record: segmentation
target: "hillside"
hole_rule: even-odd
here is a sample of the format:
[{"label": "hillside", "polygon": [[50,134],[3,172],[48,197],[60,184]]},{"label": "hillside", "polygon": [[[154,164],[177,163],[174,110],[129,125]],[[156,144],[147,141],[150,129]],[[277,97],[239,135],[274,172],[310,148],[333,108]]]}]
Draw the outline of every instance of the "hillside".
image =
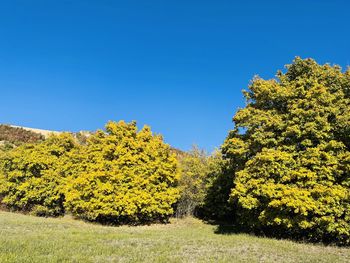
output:
[{"label": "hillside", "polygon": [[10,125],[10,127],[15,128],[23,129],[23,130],[38,134],[39,134],[45,137],[46,138],[51,134],[57,134],[61,133],[57,131],[46,130],[42,129],[32,128],[20,126]]},{"label": "hillside", "polygon": [[68,217],[57,219],[41,218],[6,212],[0,212],[0,262],[136,262],[294,262],[350,262],[350,249],[298,243],[287,241],[256,237],[243,234],[231,234],[228,228],[205,224],[198,220],[190,218],[181,220],[172,220],[171,224],[133,227],[124,226],[120,227],[113,227],[90,224],[74,220]]},{"label": "hillside", "polygon": [[[0,147],[6,144],[15,145],[17,146],[23,143],[30,143],[39,141],[43,140],[52,134],[59,134],[63,132],[42,129],[19,126],[12,125],[0,124]],[[78,141],[78,142],[83,144],[86,143],[86,138],[90,136],[92,132],[88,131],[80,131],[78,132],[74,132],[72,133]],[[171,150],[174,153],[180,158],[186,154],[185,152],[179,149],[172,147]]]},{"label": "hillside", "polygon": [[23,143],[31,143],[39,141],[44,140],[45,136],[39,132],[37,132],[33,130],[22,128],[22,127],[0,124],[0,142],[2,142],[2,144],[6,144],[15,145],[17,146]]}]

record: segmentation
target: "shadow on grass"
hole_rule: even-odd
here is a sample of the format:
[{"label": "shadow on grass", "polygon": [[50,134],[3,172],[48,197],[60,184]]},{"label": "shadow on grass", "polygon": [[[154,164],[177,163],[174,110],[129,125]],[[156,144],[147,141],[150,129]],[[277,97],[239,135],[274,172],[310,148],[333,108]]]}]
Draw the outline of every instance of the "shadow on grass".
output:
[{"label": "shadow on grass", "polygon": [[[211,225],[215,226],[214,234],[223,235],[234,235],[243,234],[248,235],[254,237],[266,238],[278,240],[286,240],[303,243],[316,243],[299,236],[298,237],[291,235],[282,235],[276,233],[283,233],[283,231],[269,231],[266,229],[262,230],[252,229],[239,224],[237,224],[233,221],[229,221],[205,220],[204,222]],[[318,243],[320,242],[315,242]]]},{"label": "shadow on grass", "polygon": [[350,248],[350,244],[344,244],[337,242],[333,240],[321,239],[317,239],[307,238],[306,235],[300,235],[288,233],[284,233],[286,232],[281,230],[279,231],[273,231],[268,229],[264,230],[255,230],[245,228],[231,223],[215,222],[210,222],[206,221],[206,223],[216,226],[214,233],[220,235],[232,235],[243,234],[248,235],[253,237],[266,238],[274,240],[279,240],[290,241],[301,244],[307,244],[327,246],[344,247]]},{"label": "shadow on grass", "polygon": [[202,219],[204,223],[214,226],[215,226],[215,228],[214,233],[217,234],[223,235],[242,234],[250,234],[255,235],[255,233],[253,233],[247,229],[234,223],[233,221],[212,220],[208,220]]},{"label": "shadow on grass", "polygon": [[241,226],[238,226],[234,224],[225,223],[211,222],[212,225],[216,226],[215,230],[214,228],[214,234],[223,235],[237,235],[241,234],[248,235],[252,237],[266,238],[270,239],[279,240],[284,240],[293,241],[299,243],[310,243],[310,241],[305,240],[301,240],[297,238],[282,236],[275,235],[270,233],[271,234],[261,231],[253,231],[252,229],[248,229]]},{"label": "shadow on grass", "polygon": [[248,233],[244,231],[236,226],[233,225],[219,224],[214,231],[215,234],[228,235],[235,234],[237,234]]}]

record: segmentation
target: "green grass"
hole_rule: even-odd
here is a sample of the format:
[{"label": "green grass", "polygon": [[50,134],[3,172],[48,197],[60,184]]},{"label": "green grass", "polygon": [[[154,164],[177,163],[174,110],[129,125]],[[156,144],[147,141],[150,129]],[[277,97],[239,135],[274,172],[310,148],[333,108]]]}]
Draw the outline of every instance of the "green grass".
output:
[{"label": "green grass", "polygon": [[319,245],[305,244],[289,241],[255,237],[244,234],[216,234],[216,226],[205,224],[198,220],[190,218],[182,220],[172,220],[171,224],[131,227],[127,226],[113,227],[91,224],[69,218],[51,219],[41,218],[12,213],[0,212],[0,262],[133,262],[284,262],[350,262],[350,249]]}]

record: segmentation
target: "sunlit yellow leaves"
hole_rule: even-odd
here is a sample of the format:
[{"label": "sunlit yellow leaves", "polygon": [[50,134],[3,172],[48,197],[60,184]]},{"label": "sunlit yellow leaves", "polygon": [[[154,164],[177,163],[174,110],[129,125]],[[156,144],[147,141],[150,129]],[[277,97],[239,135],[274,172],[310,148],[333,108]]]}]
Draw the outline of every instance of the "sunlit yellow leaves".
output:
[{"label": "sunlit yellow leaves", "polygon": [[179,194],[176,184],[178,178],[177,161],[174,155],[170,153],[170,147],[164,143],[161,136],[153,135],[148,125],[138,131],[135,122],[129,123],[121,122],[109,122],[106,126],[106,133],[100,131],[90,137],[86,146],[81,149],[76,159],[71,164],[71,174],[67,179],[65,190],[66,201],[64,206],[77,217],[104,222],[125,223],[139,223],[166,220],[173,212],[172,205],[177,201]]},{"label": "sunlit yellow leaves", "polygon": [[236,164],[232,172],[235,176],[230,201],[238,207],[238,222],[259,230],[264,229],[283,236],[306,237],[316,240],[333,241],[343,244],[350,244],[350,216],[348,211],[350,207],[350,128],[350,74],[342,73],[340,67],[327,65],[319,65],[313,60],[296,58],[293,64],[289,65],[285,74],[278,72],[278,80],[254,79],[245,95],[247,99],[247,107],[238,111],[234,119],[236,127],[229,135],[223,146],[224,156]]},{"label": "sunlit yellow leaves", "polygon": [[67,162],[65,155],[77,147],[72,136],[68,134],[63,134],[59,135],[54,135],[45,141],[37,144],[22,145],[6,153],[0,160],[0,195],[3,204],[12,210],[19,210],[37,215],[46,216],[56,216],[64,214],[63,200],[64,202],[63,191],[64,173],[60,172],[65,169]]},{"label": "sunlit yellow leaves", "polygon": [[0,201],[10,209],[30,212],[37,215],[54,216],[61,215],[68,210],[74,215],[84,219],[116,223],[136,223],[166,220],[173,212],[173,204],[177,201],[179,194],[176,185],[178,179],[177,160],[174,155],[170,153],[170,147],[164,143],[161,136],[153,135],[148,125],[138,131],[135,122],[127,123],[122,121],[118,123],[110,122],[106,125],[106,131],[99,130],[94,134],[85,139],[83,145],[77,145],[75,138],[68,134],[53,136],[41,143],[33,145],[24,145],[14,149],[2,155],[0,162]]}]

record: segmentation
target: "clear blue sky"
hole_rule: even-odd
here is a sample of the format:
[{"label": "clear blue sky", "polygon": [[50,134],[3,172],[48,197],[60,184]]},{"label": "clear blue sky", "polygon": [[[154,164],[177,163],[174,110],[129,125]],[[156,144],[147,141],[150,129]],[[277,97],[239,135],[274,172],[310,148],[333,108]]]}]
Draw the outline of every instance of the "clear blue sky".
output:
[{"label": "clear blue sky", "polygon": [[276,70],[291,62],[295,56],[312,57],[321,63],[330,62],[346,67],[350,62],[350,42],[349,1],[296,0],[292,1],[200,1],[182,0],[173,1],[51,0],[0,0],[0,122],[54,130],[93,130],[103,127],[108,120],[137,120],[139,125],[149,124],[155,132],[163,134],[166,141],[175,147],[186,150],[194,143],[210,151],[221,144],[232,127],[232,117],[238,108],[245,104],[241,93],[255,74],[268,78],[274,77]]}]

